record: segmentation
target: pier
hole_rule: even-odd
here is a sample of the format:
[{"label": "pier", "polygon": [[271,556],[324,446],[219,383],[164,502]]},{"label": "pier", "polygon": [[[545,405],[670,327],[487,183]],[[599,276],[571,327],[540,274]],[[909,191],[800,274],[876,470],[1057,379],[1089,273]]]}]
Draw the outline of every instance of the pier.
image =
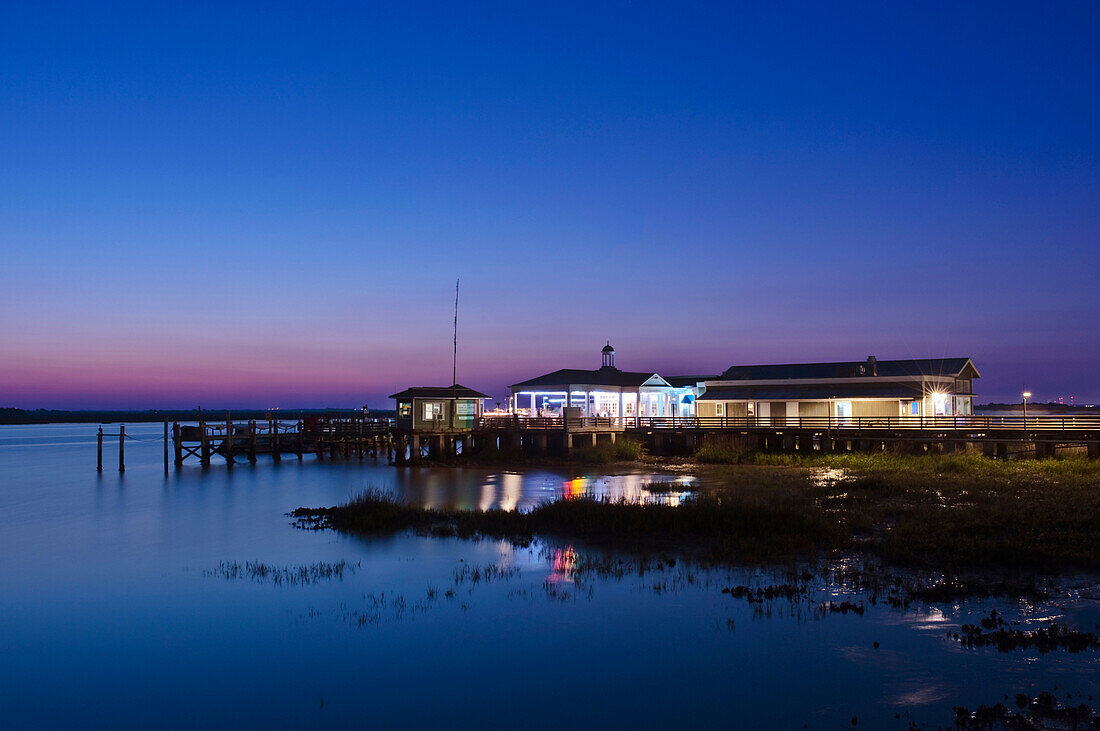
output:
[{"label": "pier", "polygon": [[203,467],[209,466],[214,456],[222,457],[231,466],[241,457],[254,464],[260,455],[269,455],[278,462],[286,455],[302,460],[305,454],[315,455],[318,460],[391,457],[393,419],[361,417],[316,417],[287,422],[277,420],[236,422],[229,415],[221,422],[201,422],[197,425],[172,424],[172,443],[174,450],[174,464],[179,469],[188,458],[196,458]]},{"label": "pier", "polygon": [[[720,439],[727,445],[746,450],[797,454],[860,452],[944,453],[974,450],[994,459],[1028,455],[1046,459],[1068,449],[1084,452],[1089,458],[1100,459],[1100,416],[996,416],[831,418],[819,417],[754,418],[750,417],[530,417],[515,415],[483,416],[464,428],[401,429],[392,418],[352,417],[313,417],[290,422],[275,419],[235,421],[228,414],[225,420],[186,424],[165,422],[165,466],[168,470],[170,454],[176,469],[193,460],[207,468],[216,457],[230,466],[243,460],[253,464],[263,455],[278,461],[312,455],[318,460],[384,459],[400,465],[519,450],[525,454],[566,456],[575,448],[592,447],[626,438],[642,443],[652,455],[691,456],[707,439]],[[99,428],[97,468],[102,471],[103,428]],[[124,469],[124,430],[119,436],[119,470]]]}]

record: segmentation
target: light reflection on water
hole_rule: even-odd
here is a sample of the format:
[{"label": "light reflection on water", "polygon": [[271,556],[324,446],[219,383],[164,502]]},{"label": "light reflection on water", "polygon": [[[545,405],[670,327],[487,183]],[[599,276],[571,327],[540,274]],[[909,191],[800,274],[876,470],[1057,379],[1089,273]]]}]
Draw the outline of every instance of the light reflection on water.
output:
[{"label": "light reflection on water", "polygon": [[[1013,620],[1057,615],[1085,628],[1099,621],[1095,590],[1087,585],[1064,601],[1032,604],[989,600],[898,610],[880,603],[859,616],[820,610],[827,600],[866,602],[865,592],[815,578],[806,599],[753,604],[720,593],[724,586],[788,583],[784,572],[761,569],[703,570],[678,561],[631,572],[610,556],[597,572],[588,567],[581,544],[516,547],[504,542],[398,536],[370,539],[293,528],[286,513],[300,506],[336,505],[368,489],[384,490],[416,505],[468,509],[527,509],[544,501],[575,494],[673,502],[691,493],[691,479],[650,474],[580,475],[544,470],[394,468],[381,464],[285,460],[161,473],[160,425],[126,425],[139,440],[127,447],[127,472],[95,474],[94,426],[0,427],[0,698],[6,728],[72,725],[73,718],[104,726],[362,726],[482,725],[490,714],[498,726],[560,727],[567,719],[546,712],[564,677],[597,679],[569,685],[569,710],[581,726],[845,727],[853,714],[868,728],[903,728],[893,714],[909,708],[930,725],[951,723],[951,706],[998,702],[1005,695],[1060,687],[1066,694],[1097,687],[1100,671],[1096,655],[1034,654],[962,649],[946,631],[997,609]],[[221,579],[209,573],[225,561],[288,567],[345,561],[356,570],[304,585]]]}]

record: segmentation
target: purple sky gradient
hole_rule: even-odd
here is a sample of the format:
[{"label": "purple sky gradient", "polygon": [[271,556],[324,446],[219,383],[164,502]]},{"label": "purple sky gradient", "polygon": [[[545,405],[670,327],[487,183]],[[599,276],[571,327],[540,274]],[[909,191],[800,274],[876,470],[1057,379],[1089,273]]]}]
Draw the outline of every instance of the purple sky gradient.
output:
[{"label": "purple sky gradient", "polygon": [[1100,179],[1100,11],[1095,4],[1022,5],[745,5],[439,4],[370,11],[348,4],[187,4],[164,10],[138,4],[91,10],[37,3],[0,10],[0,406],[75,408],[388,406],[384,396],[409,385],[445,385],[449,380],[454,279],[461,276],[459,381],[503,399],[510,383],[561,367],[596,367],[605,339],[616,345],[619,367],[668,374],[718,372],[735,363],[971,356],[981,371],[978,401],[1014,401],[1025,386],[1041,401],[1074,395],[1078,402],[1100,402]]}]

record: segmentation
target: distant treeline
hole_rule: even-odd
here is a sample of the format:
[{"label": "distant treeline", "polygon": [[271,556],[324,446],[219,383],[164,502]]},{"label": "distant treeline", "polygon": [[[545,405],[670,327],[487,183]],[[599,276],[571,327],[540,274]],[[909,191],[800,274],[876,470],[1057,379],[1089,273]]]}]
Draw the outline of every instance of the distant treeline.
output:
[{"label": "distant treeline", "polygon": [[[29,410],[14,408],[0,408],[0,424],[86,423],[119,423],[177,421],[199,421],[200,415],[199,410],[156,410],[134,411],[112,410],[51,410],[43,409]],[[322,409],[230,410],[234,421],[256,420],[263,421],[270,417],[286,421],[315,416],[348,416],[361,415],[363,411],[356,409],[343,409],[321,408]],[[225,419],[226,410],[204,410],[201,415],[207,420],[213,422]],[[394,415],[394,410],[369,411],[369,416],[390,417]]]},{"label": "distant treeline", "polygon": [[[1095,410],[1094,406],[1079,404],[1075,405],[1061,404],[1054,402],[1045,403],[1029,402],[1028,409],[1046,413],[1074,413],[1089,412]],[[1022,411],[1022,402],[1006,403],[975,404],[973,409],[984,411]]]}]

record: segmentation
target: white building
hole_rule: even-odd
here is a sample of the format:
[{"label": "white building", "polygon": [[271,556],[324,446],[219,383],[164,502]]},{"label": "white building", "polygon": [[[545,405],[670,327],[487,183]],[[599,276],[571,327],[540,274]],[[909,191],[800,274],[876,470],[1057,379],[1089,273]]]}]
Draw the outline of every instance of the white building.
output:
[{"label": "white building", "polygon": [[561,416],[563,407],[580,407],[582,416],[632,417],[637,416],[667,417],[679,414],[678,390],[655,372],[626,372],[615,367],[615,352],[609,342],[602,350],[602,366],[594,370],[562,369],[511,385],[511,408],[516,413],[528,416]]}]

